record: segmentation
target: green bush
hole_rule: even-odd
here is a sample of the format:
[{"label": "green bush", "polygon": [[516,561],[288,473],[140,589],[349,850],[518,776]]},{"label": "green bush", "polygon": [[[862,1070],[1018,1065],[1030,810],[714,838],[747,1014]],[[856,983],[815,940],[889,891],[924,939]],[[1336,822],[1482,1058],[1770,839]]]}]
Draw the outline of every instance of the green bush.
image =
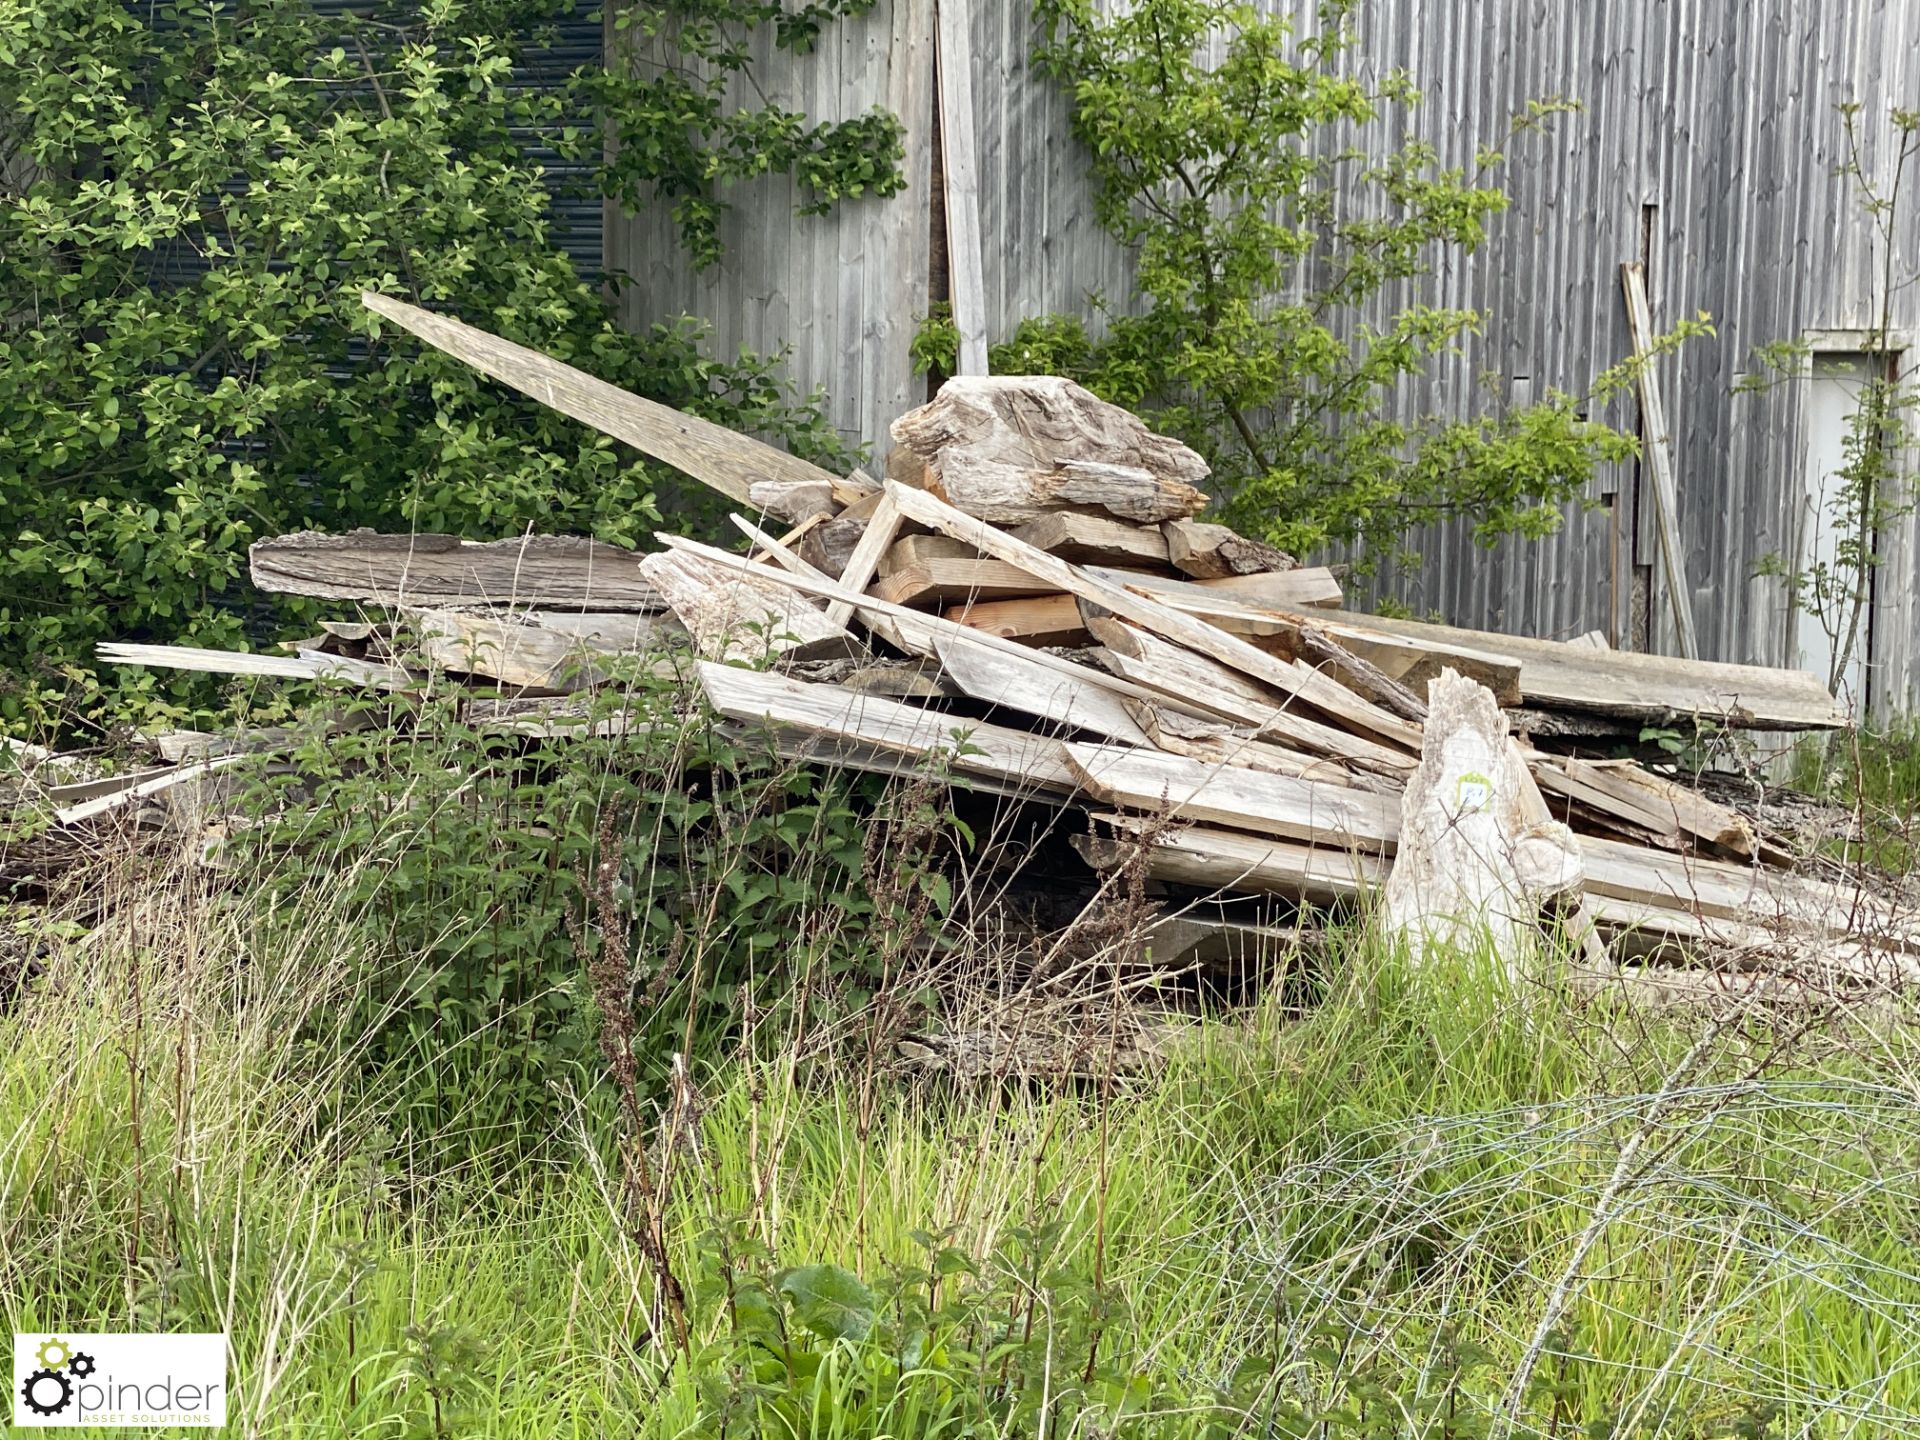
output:
[{"label": "green bush", "polygon": [[[674,168],[635,169],[649,122],[674,136],[679,165],[715,146],[726,151],[699,179],[703,217],[717,213],[719,179],[783,167],[802,171],[819,203],[885,186],[899,140],[881,119],[793,134],[794,120],[770,109],[730,116],[714,101],[707,129],[688,133],[686,114],[650,111],[646,84],[587,74],[552,92],[515,82],[516,37],[531,33],[555,0],[446,1],[321,16],[307,3],[124,6],[117,0],[0,0],[0,546],[9,574],[0,591],[0,726],[44,724],[50,713],[148,717],[213,703],[212,686],[192,677],[88,670],[94,643],[107,639],[234,647],[283,632],[298,608],[267,605],[244,586],[245,549],[254,538],[300,528],[417,527],[491,539],[533,527],[635,543],[651,528],[665,472],[373,322],[357,300],[365,287],[448,308],[623,386],[822,457],[846,458],[816,404],[794,403],[765,359],[704,357],[695,323],[628,335],[555,241],[546,177],[525,149],[529,130],[581,153],[616,119],[629,150],[595,181],[635,206],[695,182]],[[692,26],[688,43],[721,52],[753,17]]]}]

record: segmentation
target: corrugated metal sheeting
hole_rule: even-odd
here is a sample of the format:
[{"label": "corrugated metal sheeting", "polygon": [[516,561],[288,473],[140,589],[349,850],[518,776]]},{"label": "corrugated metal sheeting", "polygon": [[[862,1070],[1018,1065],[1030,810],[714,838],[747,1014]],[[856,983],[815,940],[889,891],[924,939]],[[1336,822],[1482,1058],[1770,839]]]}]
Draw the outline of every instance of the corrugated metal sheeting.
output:
[{"label": "corrugated metal sheeting", "polygon": [[[1709,311],[1720,338],[1693,343],[1661,367],[1672,431],[1691,601],[1704,656],[1774,664],[1796,660],[1785,586],[1754,572],[1768,554],[1797,555],[1801,541],[1804,386],[1733,394],[1756,344],[1869,326],[1875,239],[1837,166],[1845,148],[1837,105],[1861,102],[1872,168],[1886,159],[1888,105],[1920,103],[1920,0],[1640,0],[1636,4],[1570,5],[1550,0],[1374,0],[1350,62],[1365,76],[1406,68],[1426,95],[1408,130],[1436,145],[1443,164],[1472,168],[1475,147],[1499,138],[1530,97],[1570,96],[1585,107],[1508,146],[1510,207],[1478,254],[1446,263],[1414,299],[1486,312],[1484,333],[1395,400],[1407,416],[1466,414],[1559,389],[1577,394],[1630,348],[1617,267],[1644,259],[1657,326]],[[824,119],[885,103],[909,122],[910,185],[901,198],[846,206],[828,219],[797,218],[784,183],[734,191],[725,262],[693,278],[658,219],[619,224],[609,260],[639,277],[628,308],[635,322],[686,310],[714,319],[721,347],[790,345],[792,378],[830,393],[836,425],[882,449],[887,421],[922,393],[905,348],[926,306],[931,0],[883,0],[868,17],[838,28],[815,57],[762,56],[774,97]],[[972,6],[973,75],[989,336],[1003,338],[1022,317],[1127,295],[1125,260],[1093,221],[1085,158],[1069,135],[1065,100],[1027,65],[1035,33],[1026,0]],[[1423,564],[1379,582],[1381,590],[1459,623],[1552,636],[1602,630],[1623,646],[1672,649],[1647,515],[1636,516],[1637,466],[1604,477],[1555,539],[1476,549],[1458,527],[1416,537]],[[1887,537],[1873,620],[1875,703],[1905,707],[1917,700],[1915,546],[1910,533]],[[1920,329],[1920,287],[1901,296],[1895,330]],[[1594,416],[1631,430],[1639,417],[1625,398]],[[1308,0],[1261,0],[1308,20]]]}]

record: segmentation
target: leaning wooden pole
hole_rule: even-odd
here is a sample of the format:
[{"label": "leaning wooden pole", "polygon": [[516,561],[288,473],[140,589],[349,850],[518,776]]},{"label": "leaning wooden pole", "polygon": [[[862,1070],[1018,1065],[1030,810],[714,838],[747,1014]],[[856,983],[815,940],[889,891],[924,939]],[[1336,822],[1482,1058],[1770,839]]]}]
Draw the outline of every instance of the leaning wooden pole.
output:
[{"label": "leaning wooden pole", "polygon": [[582,423],[622,441],[708,485],[737,502],[750,503],[750,486],[762,481],[843,483],[837,476],[802,459],[724,427],[633,394],[550,357],[455,319],[368,291],[361,296],[366,307],[477,370]]},{"label": "leaning wooden pole", "polygon": [[1697,660],[1699,651],[1678,525],[1676,485],[1663,397],[1652,361],[1653,329],[1642,267],[1635,262],[1621,265],[1621,278],[1635,352],[1639,360],[1638,385],[1646,456],[1654,494],[1655,519],[1664,574],[1682,657]]}]

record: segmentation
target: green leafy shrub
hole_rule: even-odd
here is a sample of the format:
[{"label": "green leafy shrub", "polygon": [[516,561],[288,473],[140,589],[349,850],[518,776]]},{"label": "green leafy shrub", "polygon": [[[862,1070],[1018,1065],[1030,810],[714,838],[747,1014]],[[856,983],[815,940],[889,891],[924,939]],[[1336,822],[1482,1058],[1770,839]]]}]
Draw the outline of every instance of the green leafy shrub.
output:
[{"label": "green leafy shrub", "polygon": [[[619,172],[594,179],[636,205],[690,181],[631,173],[647,124],[673,137],[681,167],[707,152],[675,115],[645,110],[645,82],[587,74],[551,91],[515,79],[520,40],[556,8],[553,0],[434,1],[323,15],[302,0],[246,6],[124,5],[115,0],[11,0],[0,7],[0,547],[9,575],[0,592],[0,725],[43,723],[59,701],[96,716],[174,714],[214,703],[207,681],[128,669],[97,675],[88,668],[98,640],[177,641],[229,649],[280,633],[301,608],[265,604],[243,584],[245,549],[257,537],[301,528],[418,527],[489,539],[536,527],[635,543],[653,526],[660,492],[685,524],[703,518],[666,472],[376,323],[358,304],[363,287],[448,307],[620,385],[824,458],[846,459],[817,405],[793,402],[767,359],[704,357],[697,323],[623,334],[603,297],[556,243],[547,178],[526,150],[529,132],[583,156],[615,115],[627,143]],[[887,187],[897,140],[878,122],[791,135],[792,117],[715,110],[731,127],[703,184],[709,210],[716,177],[804,167],[819,203]],[[815,29],[842,7],[812,7]],[[697,256],[705,232],[685,216]]]},{"label": "green leafy shrub", "polygon": [[[591,701],[580,721],[601,731],[532,739],[472,717],[458,692],[403,702],[363,702],[252,781],[240,804],[259,819],[233,840],[234,866],[255,885],[253,907],[298,928],[314,895],[355,922],[349,1007],[316,1014],[315,1025],[360,1036],[365,1069],[395,1123],[510,1133],[550,1107],[561,1074],[586,1087],[607,1025],[618,1031],[641,1084],[654,1084],[689,1037],[708,1045],[749,1011],[777,1016],[804,1004],[810,1023],[832,1023],[891,985],[910,1011],[920,1005],[903,958],[936,933],[954,894],[944,873],[967,841],[964,826],[950,829],[941,776],[904,784],[782,761],[763,740],[730,737],[671,680],[637,674]],[[351,729],[357,710],[374,725]]]}]

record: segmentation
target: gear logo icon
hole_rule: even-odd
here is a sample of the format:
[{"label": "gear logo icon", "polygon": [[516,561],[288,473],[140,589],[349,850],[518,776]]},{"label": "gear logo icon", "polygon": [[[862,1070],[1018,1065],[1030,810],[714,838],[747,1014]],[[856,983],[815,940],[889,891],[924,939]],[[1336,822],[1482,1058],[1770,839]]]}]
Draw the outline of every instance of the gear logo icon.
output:
[{"label": "gear logo icon", "polygon": [[51,1336],[38,1346],[36,1356],[39,1366],[49,1370],[60,1370],[69,1364],[73,1354],[71,1346],[63,1340]]},{"label": "gear logo icon", "polygon": [[68,1369],[75,1378],[85,1379],[91,1376],[97,1367],[94,1357],[84,1352],[75,1351]]},{"label": "gear logo icon", "polygon": [[42,1368],[29,1374],[22,1384],[21,1397],[28,1409],[41,1416],[51,1416],[63,1413],[72,1402],[74,1397],[72,1382],[56,1368]]}]

